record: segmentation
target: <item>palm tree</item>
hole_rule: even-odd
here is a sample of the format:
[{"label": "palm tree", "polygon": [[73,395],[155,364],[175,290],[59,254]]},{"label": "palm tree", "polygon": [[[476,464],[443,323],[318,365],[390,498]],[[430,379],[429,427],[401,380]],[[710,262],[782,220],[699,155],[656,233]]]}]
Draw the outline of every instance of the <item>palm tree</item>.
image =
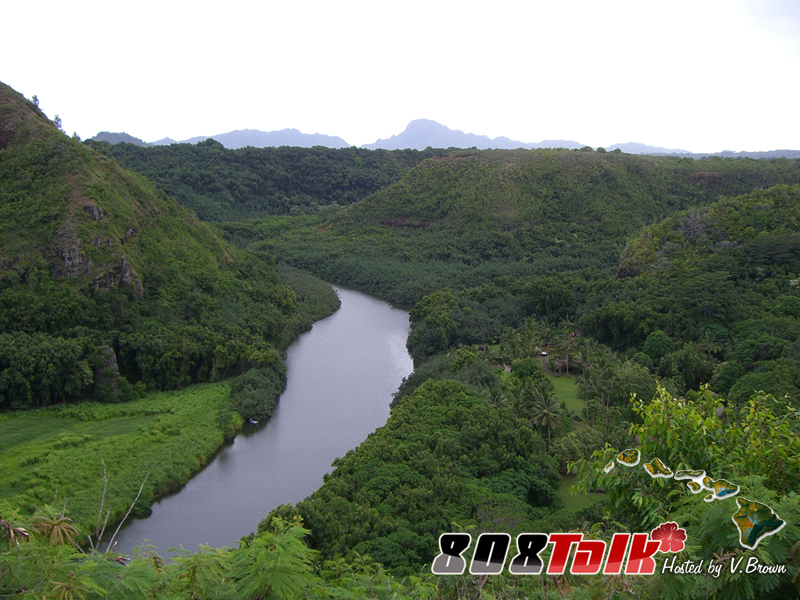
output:
[{"label": "palm tree", "polygon": [[29,535],[24,528],[16,526],[13,522],[4,520],[0,515],[0,531],[2,531],[7,542],[12,546],[18,545],[20,541],[25,541],[28,539]]},{"label": "palm tree", "polygon": [[722,351],[722,347],[716,340],[716,336],[714,332],[706,330],[701,338],[697,341],[697,347],[700,351],[712,356],[717,354]]},{"label": "palm tree", "polygon": [[567,315],[561,322],[560,326],[564,331],[563,347],[566,361],[566,373],[569,377],[569,352],[571,344],[573,343],[572,332],[575,323],[571,321]]},{"label": "palm tree", "polygon": [[513,329],[507,328],[501,335],[498,351],[500,358],[503,362],[503,366],[510,365],[513,360],[518,357],[519,351],[519,337]]},{"label": "palm tree", "polygon": [[536,348],[541,342],[541,336],[540,329],[535,321],[529,317],[518,331],[518,335],[520,340],[520,344],[526,356],[534,356],[536,353]]},{"label": "palm tree", "polygon": [[508,385],[509,393],[513,413],[519,418],[525,418],[529,412],[530,386],[530,380],[513,377]]},{"label": "palm tree", "polygon": [[552,326],[547,318],[543,318],[539,324],[539,334],[541,338],[542,345],[549,345],[552,341],[553,336],[554,338],[554,330]]},{"label": "palm tree", "polygon": [[551,438],[551,432],[559,425],[561,418],[561,408],[555,395],[546,387],[534,386],[533,389],[534,400],[531,412],[531,422],[540,429],[547,429],[547,449],[549,453]]},{"label": "palm tree", "polygon": [[601,406],[606,411],[606,420],[608,424],[608,410],[615,374],[615,366],[618,361],[610,350],[606,347],[587,340],[581,343],[581,349],[577,357],[581,367],[582,373],[579,378],[579,382],[587,402],[587,420],[589,416],[589,412],[593,413],[591,418],[592,426],[595,426],[595,411],[591,411],[590,399],[598,399]]},{"label": "palm tree", "polygon": [[31,530],[45,538],[49,538],[50,545],[60,545],[71,544],[74,536],[78,533],[72,524],[72,520],[61,514],[56,516],[46,515],[38,515],[32,518]]},{"label": "palm tree", "polygon": [[506,402],[506,397],[504,393],[502,388],[498,386],[492,386],[483,390],[483,395],[487,400],[491,404],[496,408],[497,408]]}]

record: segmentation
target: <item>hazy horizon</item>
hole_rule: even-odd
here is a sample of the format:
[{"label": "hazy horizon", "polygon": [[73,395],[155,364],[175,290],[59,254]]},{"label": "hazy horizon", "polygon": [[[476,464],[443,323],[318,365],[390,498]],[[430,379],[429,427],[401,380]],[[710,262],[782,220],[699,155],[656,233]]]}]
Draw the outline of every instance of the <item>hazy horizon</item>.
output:
[{"label": "hazy horizon", "polygon": [[450,1],[388,5],[363,1],[249,4],[235,1],[213,10],[182,2],[114,4],[77,0],[68,6],[48,0],[34,4],[16,3],[3,10],[8,22],[35,24],[36,38],[30,36],[31,27],[9,28],[4,35],[5,60],[0,63],[0,80],[29,98],[37,94],[42,110],[51,118],[59,113],[66,131],[88,139],[101,131],[124,132],[143,140],[182,139],[246,129],[270,132],[288,129],[339,137],[358,147],[399,134],[414,119],[425,118],[463,132],[530,143],[549,139],[572,140],[595,147],[630,142],[697,152],[758,151],[800,148],[800,124],[794,104],[800,87],[800,3],[793,0],[720,0],[643,3],[630,0],[602,3],[580,1],[566,5],[539,1],[501,1],[488,10]]}]

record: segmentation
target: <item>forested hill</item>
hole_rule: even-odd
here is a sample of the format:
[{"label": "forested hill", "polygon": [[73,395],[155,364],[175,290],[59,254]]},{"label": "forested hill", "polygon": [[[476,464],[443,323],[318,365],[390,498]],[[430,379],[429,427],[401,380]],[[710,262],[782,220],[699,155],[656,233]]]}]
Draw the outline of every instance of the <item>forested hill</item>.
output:
[{"label": "forested hill", "polygon": [[271,256],[236,249],[148,181],[59,131],[36,106],[7,86],[0,84],[0,408],[36,406],[92,396],[104,400],[123,400],[147,388],[175,388],[193,382],[221,378],[258,366],[276,372],[278,382],[283,368],[280,350],[297,330],[310,325],[310,312],[330,312],[337,299],[325,297],[320,305],[301,312],[294,289],[282,282]]},{"label": "forested hill", "polygon": [[196,144],[178,144],[145,148],[123,143],[112,145],[100,142],[87,142],[96,150],[117,159],[124,167],[148,177],[164,191],[195,212],[203,220],[221,221],[288,214],[309,214],[329,205],[343,206],[358,201],[398,180],[413,167],[428,158],[445,154],[444,150],[371,151],[354,148],[333,149],[317,146],[312,148],[282,147],[227,149],[219,142],[210,139]]},{"label": "forested hill", "polygon": [[459,151],[421,162],[396,183],[339,213],[305,221],[305,227],[299,228],[300,221],[272,220],[257,224],[226,224],[231,239],[263,239],[263,248],[330,281],[350,285],[398,302],[416,302],[423,295],[445,286],[461,288],[484,284],[499,276],[515,277],[591,267],[608,267],[615,264],[626,242],[644,226],[683,209],[708,205],[721,195],[733,196],[778,184],[800,182],[800,160],[711,159],[704,160],[628,155],[622,153],[539,149],[535,150]]},{"label": "forested hill", "polygon": [[412,310],[412,328],[408,346],[418,359],[465,345],[499,341],[506,326],[519,326],[527,316],[554,323],[570,318],[590,337],[637,361],[665,380],[671,378],[679,393],[696,388],[702,383],[711,383],[714,390],[741,404],[756,389],[779,395],[800,396],[800,300],[798,294],[800,283],[800,186],[778,186],[751,194],[720,200],[706,207],[679,212],[650,227],[630,241],[614,269],[552,273],[544,277],[495,280],[491,285],[461,291],[443,290],[429,295]]},{"label": "forested hill", "polygon": [[618,240],[620,235],[633,231],[642,224],[660,219],[677,210],[709,204],[720,195],[736,195],[780,183],[800,181],[800,161],[743,161],[712,159],[701,161],[641,156],[612,152],[541,150],[528,151],[462,151],[428,161],[415,168],[401,181],[359,204],[351,213],[355,221],[419,227],[438,225],[448,229],[493,228],[534,237],[550,224],[569,225],[570,233],[583,237],[610,236]]}]

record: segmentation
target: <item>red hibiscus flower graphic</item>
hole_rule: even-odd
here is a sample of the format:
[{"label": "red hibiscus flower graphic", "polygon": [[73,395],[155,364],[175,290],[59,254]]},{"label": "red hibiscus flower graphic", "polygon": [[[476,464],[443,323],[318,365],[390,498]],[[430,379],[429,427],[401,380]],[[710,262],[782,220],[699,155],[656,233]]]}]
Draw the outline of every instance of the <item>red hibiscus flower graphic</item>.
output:
[{"label": "red hibiscus flower graphic", "polygon": [[684,543],[686,539],[686,531],[678,527],[677,522],[666,522],[654,529],[650,534],[651,541],[660,541],[660,546],[659,551],[662,553],[679,552],[684,549]]}]

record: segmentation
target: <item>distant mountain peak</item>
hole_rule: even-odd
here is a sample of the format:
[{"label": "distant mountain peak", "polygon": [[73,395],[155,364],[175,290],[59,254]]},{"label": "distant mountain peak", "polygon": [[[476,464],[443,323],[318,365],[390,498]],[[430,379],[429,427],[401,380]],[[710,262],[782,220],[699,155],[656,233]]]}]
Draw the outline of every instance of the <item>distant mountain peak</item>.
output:
[{"label": "distant mountain peak", "polygon": [[445,148],[451,148],[506,149],[554,147],[569,148],[579,148],[583,145],[573,141],[559,140],[551,140],[538,143],[526,143],[513,140],[503,136],[492,139],[487,136],[468,133],[458,130],[453,130],[433,120],[425,119],[415,119],[410,122],[402,133],[392,136],[388,139],[379,139],[375,143],[363,145],[364,149],[381,149],[392,150],[408,148],[422,150],[428,147]]},{"label": "distant mountain peak", "polygon": [[169,145],[177,143],[174,139],[167,137],[158,140],[150,143],[149,145],[154,146],[160,146]]},{"label": "distant mountain peak", "polygon": [[168,137],[154,142],[148,143],[125,133],[100,132],[90,140],[97,141],[103,141],[113,144],[122,142],[131,143],[140,146],[154,146],[169,145],[175,143],[185,143],[194,144],[209,139],[213,139],[221,143],[225,148],[234,149],[250,146],[259,148],[284,146],[305,147],[322,146],[332,148],[345,148],[350,146],[346,141],[339,137],[320,134],[305,134],[294,128],[268,132],[253,129],[235,130],[230,132],[208,136],[198,136],[184,140],[178,142]]}]

